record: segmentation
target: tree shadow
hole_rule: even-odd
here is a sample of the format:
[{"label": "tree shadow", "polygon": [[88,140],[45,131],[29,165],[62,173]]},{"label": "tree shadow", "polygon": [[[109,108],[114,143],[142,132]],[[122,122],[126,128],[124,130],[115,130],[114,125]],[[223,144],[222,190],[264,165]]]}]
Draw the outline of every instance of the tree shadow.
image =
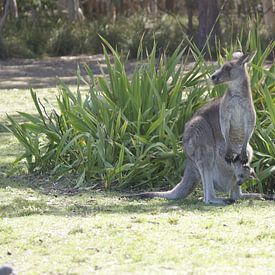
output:
[{"label": "tree shadow", "polygon": [[34,215],[76,216],[91,216],[101,214],[136,214],[149,213],[153,214],[175,212],[181,213],[183,211],[215,212],[224,208],[206,205],[196,197],[187,198],[183,200],[171,201],[163,199],[141,200],[137,200],[124,198],[122,193],[106,191],[82,190],[73,189],[70,187],[64,188],[62,191],[51,188],[53,183],[45,183],[44,186],[35,182],[21,180],[19,182],[20,177],[15,177],[4,180],[0,178],[0,192],[13,195],[7,202],[0,204],[0,217],[16,217]]},{"label": "tree shadow", "polygon": [[[60,196],[55,205],[48,204],[46,199],[38,199],[30,197],[26,198],[20,197],[19,196],[13,199],[8,203],[0,205],[0,217],[7,217],[11,218],[35,215],[73,216],[80,216],[84,217],[91,216],[95,216],[99,214],[137,214],[148,213],[155,215],[162,213],[177,212],[179,213],[191,211],[208,212],[216,212],[218,207],[206,206],[201,202],[195,201],[194,199],[190,199],[175,201],[167,201],[163,199],[155,199],[151,201],[143,200],[142,202],[137,200],[133,201],[125,200],[120,200],[119,197],[106,195],[106,193],[102,193],[101,196],[106,196],[105,198],[89,200],[80,200],[75,196],[69,200],[64,196]],[[95,195],[91,193],[87,195]]]}]

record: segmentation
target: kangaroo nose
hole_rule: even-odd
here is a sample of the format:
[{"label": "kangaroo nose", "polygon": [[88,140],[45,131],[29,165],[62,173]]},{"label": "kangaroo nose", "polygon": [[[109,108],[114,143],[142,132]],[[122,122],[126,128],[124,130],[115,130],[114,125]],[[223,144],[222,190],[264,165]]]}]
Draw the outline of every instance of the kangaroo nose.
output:
[{"label": "kangaroo nose", "polygon": [[217,78],[217,76],[216,75],[212,75],[211,78],[212,80],[216,80]]}]

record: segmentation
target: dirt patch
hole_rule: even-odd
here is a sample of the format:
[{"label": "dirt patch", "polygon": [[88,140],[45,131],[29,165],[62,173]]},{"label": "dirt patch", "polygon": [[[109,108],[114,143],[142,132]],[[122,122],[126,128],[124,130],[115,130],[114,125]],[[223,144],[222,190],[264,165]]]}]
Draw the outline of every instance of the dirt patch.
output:
[{"label": "dirt patch", "polygon": [[[11,59],[3,61],[0,60],[0,89],[28,89],[29,87],[38,88],[49,88],[56,87],[59,78],[68,85],[77,85],[77,69],[79,65],[81,75],[85,78],[87,74],[83,65],[86,64],[93,70],[94,75],[101,75],[104,70],[106,73],[106,66],[103,54],[88,56],[90,55],[54,57],[49,57],[42,59]],[[134,60],[127,62],[126,71],[130,74],[134,69],[138,62]],[[190,62],[187,66],[185,64],[184,70],[189,70],[194,66],[194,62]],[[264,67],[268,68],[274,63],[272,62],[266,62]],[[209,64],[216,64],[216,62],[209,62]]]},{"label": "dirt patch", "polygon": [[[87,75],[83,64],[87,64],[92,69],[95,75],[100,75],[106,67],[103,55],[98,55],[88,56],[81,56],[50,57],[42,59],[11,59],[3,61],[0,61],[0,89],[19,89],[32,87],[37,88],[46,88],[55,87],[57,84],[59,79],[70,85],[77,85],[77,76],[76,78],[77,67],[79,66],[82,76]],[[126,68],[127,71],[131,71],[136,62],[129,62]]]}]

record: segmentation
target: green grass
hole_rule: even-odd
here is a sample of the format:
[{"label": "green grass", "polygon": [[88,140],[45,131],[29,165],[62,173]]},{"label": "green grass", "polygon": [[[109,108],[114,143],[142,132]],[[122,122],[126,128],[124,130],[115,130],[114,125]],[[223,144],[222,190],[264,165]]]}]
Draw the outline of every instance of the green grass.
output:
[{"label": "green grass", "polygon": [[[0,123],[6,122],[7,118],[6,114],[8,113],[9,115],[14,116],[18,115],[18,111],[25,112],[29,112],[34,115],[36,110],[34,107],[29,89],[5,89],[1,90],[0,97],[0,107],[1,105],[0,114]],[[48,89],[44,88],[39,90],[38,94],[41,99],[47,98],[47,100],[53,104],[58,93],[57,89]]]},{"label": "green grass", "polygon": [[126,199],[120,199],[117,193],[100,193],[85,191],[72,195],[58,194],[35,185],[11,180],[0,179],[0,241],[1,245],[0,262],[11,264],[19,274],[90,274],[96,271],[100,274],[115,274],[132,272],[138,274],[182,273],[221,274],[271,274],[274,269],[275,245],[274,202],[255,201],[242,201],[234,205],[226,207],[206,206],[195,198],[176,202],[169,202],[164,200],[138,201],[130,201]]},{"label": "green grass", "polygon": [[[20,120],[17,111],[27,111],[31,114],[35,115],[35,109],[30,94],[29,89],[6,89],[0,91],[0,124],[7,124],[7,118],[6,114],[8,114],[12,117]],[[1,127],[0,128],[0,166],[11,164],[16,158],[19,154],[23,152],[23,148],[22,147],[13,135]],[[48,89],[39,89],[39,95],[42,99],[46,97],[48,101],[54,104],[55,98],[57,94],[56,90]]]},{"label": "green grass", "polygon": [[[183,274],[187,273],[212,274],[271,274],[275,267],[275,245],[274,202],[260,201],[242,201],[227,207],[206,206],[199,198],[200,191],[195,196],[182,201],[172,202],[159,199],[134,201],[120,198],[120,193],[102,192],[93,192],[87,187],[76,193],[62,182],[52,181],[45,177],[37,176],[21,176],[5,177],[8,165],[23,151],[17,140],[9,133],[0,131],[0,264],[10,264],[20,274],[90,274],[94,273],[105,274],[133,273],[140,274]],[[0,121],[6,123],[5,111],[12,116],[16,116],[16,109],[35,114],[35,110],[28,90],[6,90],[0,92]],[[55,98],[54,93],[42,88],[36,92],[42,98],[46,96],[52,102]]]}]

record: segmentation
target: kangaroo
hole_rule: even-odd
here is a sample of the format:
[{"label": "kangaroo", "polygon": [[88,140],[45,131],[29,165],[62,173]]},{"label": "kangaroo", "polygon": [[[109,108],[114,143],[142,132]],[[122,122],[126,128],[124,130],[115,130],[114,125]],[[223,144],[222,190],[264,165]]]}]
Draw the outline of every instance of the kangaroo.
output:
[{"label": "kangaroo", "polygon": [[[213,204],[226,205],[231,203],[240,198],[262,198],[261,194],[242,194],[240,184],[249,178],[255,176],[249,165],[254,151],[248,143],[255,123],[255,112],[252,101],[249,79],[245,65],[248,60],[248,56],[244,55],[237,60],[227,63],[218,71],[212,77],[212,81],[216,84],[226,82],[229,84],[229,89],[223,97],[217,98],[206,104],[194,114],[190,121],[186,123],[183,138],[183,144],[186,155],[186,164],[184,174],[181,180],[172,190],[164,192],[150,192],[129,196],[136,198],[150,198],[159,197],[169,199],[177,199],[184,198],[192,192],[198,182],[202,182],[205,204]],[[229,194],[229,198],[220,198],[216,196],[216,191],[221,191]],[[231,153],[236,153],[235,162]],[[226,119],[228,115],[231,119]]]},{"label": "kangaroo", "polygon": [[226,82],[230,88],[228,90],[224,95],[221,100],[219,112],[220,116],[220,123],[222,134],[224,138],[226,151],[225,155],[225,159],[229,162],[233,161],[234,155],[240,155],[240,159],[243,164],[247,163],[248,159],[247,154],[247,145],[253,132],[256,121],[256,113],[254,107],[251,91],[249,75],[248,74],[246,64],[253,59],[254,55],[245,54],[235,61],[228,62],[212,75],[211,78],[214,84],[217,84]]},{"label": "kangaroo", "polygon": [[[226,199],[220,204],[228,204],[242,197],[251,198],[255,197],[260,198],[263,196],[259,194],[243,194],[240,187],[243,183],[250,179],[256,179],[257,177],[254,169],[250,166],[250,162],[252,157],[252,149],[253,148],[249,147],[248,152],[249,159],[247,164],[242,164],[239,158],[237,158],[231,163],[226,162],[223,158],[219,157],[213,172],[214,178],[213,182],[215,190],[222,192],[229,193],[231,199]],[[198,170],[194,164],[187,158],[187,162],[184,175],[180,183],[177,184],[172,190],[164,192],[147,192],[138,194],[130,195],[126,197],[133,198],[152,198],[157,197],[169,199],[175,199],[184,198],[188,196],[195,188],[197,184],[200,180],[200,174]]]}]

